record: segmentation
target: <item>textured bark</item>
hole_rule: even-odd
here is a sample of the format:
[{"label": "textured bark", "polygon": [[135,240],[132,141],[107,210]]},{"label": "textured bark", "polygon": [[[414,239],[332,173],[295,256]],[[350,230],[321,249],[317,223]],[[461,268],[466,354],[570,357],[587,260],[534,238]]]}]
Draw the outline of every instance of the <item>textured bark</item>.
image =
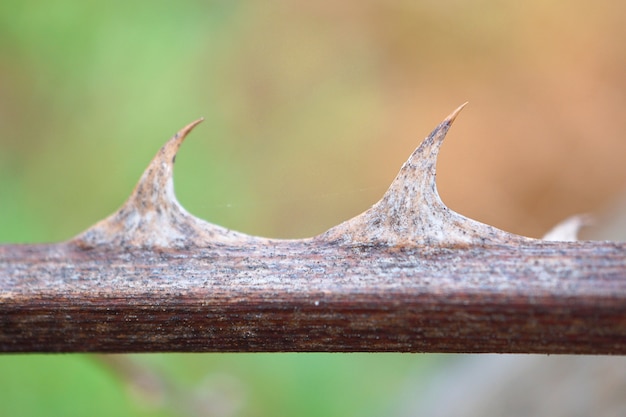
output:
[{"label": "textured bark", "polygon": [[384,197],[368,211],[314,238],[298,240],[275,240],[249,236],[213,225],[188,214],[175,199],[171,174],[177,149],[197,122],[182,130],[160,150],[122,209],[70,241],[56,244],[0,246],[0,352],[304,351],[505,352],[626,354],[626,243],[596,242],[551,242],[516,236],[466,218],[442,205],[435,187],[435,166],[438,149],[459,109],[441,123],[408,160]]}]

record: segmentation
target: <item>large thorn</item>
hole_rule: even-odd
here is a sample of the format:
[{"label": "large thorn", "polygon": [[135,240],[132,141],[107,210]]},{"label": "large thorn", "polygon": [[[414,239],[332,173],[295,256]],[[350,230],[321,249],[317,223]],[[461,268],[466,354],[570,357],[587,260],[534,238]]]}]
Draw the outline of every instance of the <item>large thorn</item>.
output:
[{"label": "large thorn", "polygon": [[440,199],[436,185],[436,163],[440,147],[452,123],[465,105],[464,103],[441,122],[413,153],[406,162],[382,199],[362,214],[331,229],[319,237],[339,243],[373,245],[380,244],[394,246],[428,245],[451,246],[462,244],[496,242],[501,243],[528,239],[514,235],[467,218],[447,208]]}]

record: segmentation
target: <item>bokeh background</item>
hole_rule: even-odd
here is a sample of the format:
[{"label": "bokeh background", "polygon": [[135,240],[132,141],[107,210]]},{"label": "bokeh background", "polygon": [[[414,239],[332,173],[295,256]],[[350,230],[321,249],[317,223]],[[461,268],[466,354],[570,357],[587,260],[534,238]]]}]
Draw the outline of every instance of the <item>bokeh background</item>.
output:
[{"label": "bokeh background", "polygon": [[[115,210],[124,201],[155,152],[178,129],[201,115],[205,120],[188,139],[177,158],[176,189],[180,202],[192,213],[211,222],[251,234],[282,238],[311,237],[366,209],[380,197],[404,161],[428,132],[461,103],[470,102],[451,129],[438,163],[438,188],[448,206],[470,217],[516,233],[537,237],[561,220],[576,213],[595,213],[601,231],[603,218],[624,211],[616,208],[626,189],[626,3],[618,0],[572,1],[345,0],[341,2],[282,0],[266,2],[212,1],[113,1],[95,3],[67,0],[52,2],[4,0],[0,5],[0,242],[38,242],[68,239]],[[415,380],[428,381],[444,362],[460,360],[455,355],[268,355],[0,356],[0,416],[61,415],[266,416],[361,416],[390,415],[402,398],[418,396]],[[606,236],[616,230],[604,225]]]}]

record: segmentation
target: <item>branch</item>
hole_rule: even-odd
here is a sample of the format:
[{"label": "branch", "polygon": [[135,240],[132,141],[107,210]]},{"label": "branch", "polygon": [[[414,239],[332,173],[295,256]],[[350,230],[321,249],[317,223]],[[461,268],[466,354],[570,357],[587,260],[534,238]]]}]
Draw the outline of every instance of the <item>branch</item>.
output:
[{"label": "branch", "polygon": [[186,135],[199,121],[184,128],[161,149],[143,175],[128,201],[115,213],[70,241],[53,244],[0,246],[0,352],[315,351],[494,352],[626,354],[626,243],[545,241],[514,235],[467,218],[448,209],[440,200],[435,186],[435,166],[439,148],[460,107],[433,131],[407,161],[383,198],[366,212],[316,237],[298,240],[277,240],[250,236],[213,225],[192,216],[175,200],[172,177],[175,156]]}]

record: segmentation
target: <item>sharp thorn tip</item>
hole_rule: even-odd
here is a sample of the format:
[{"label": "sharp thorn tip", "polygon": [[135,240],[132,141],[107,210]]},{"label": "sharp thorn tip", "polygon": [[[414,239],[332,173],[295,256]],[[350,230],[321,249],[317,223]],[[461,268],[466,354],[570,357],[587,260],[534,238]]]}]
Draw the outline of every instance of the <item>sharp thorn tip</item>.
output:
[{"label": "sharp thorn tip", "polygon": [[468,103],[469,102],[466,102],[462,104],[456,109],[446,118],[445,122],[449,123],[449,124],[453,123],[456,118],[461,111]]}]

